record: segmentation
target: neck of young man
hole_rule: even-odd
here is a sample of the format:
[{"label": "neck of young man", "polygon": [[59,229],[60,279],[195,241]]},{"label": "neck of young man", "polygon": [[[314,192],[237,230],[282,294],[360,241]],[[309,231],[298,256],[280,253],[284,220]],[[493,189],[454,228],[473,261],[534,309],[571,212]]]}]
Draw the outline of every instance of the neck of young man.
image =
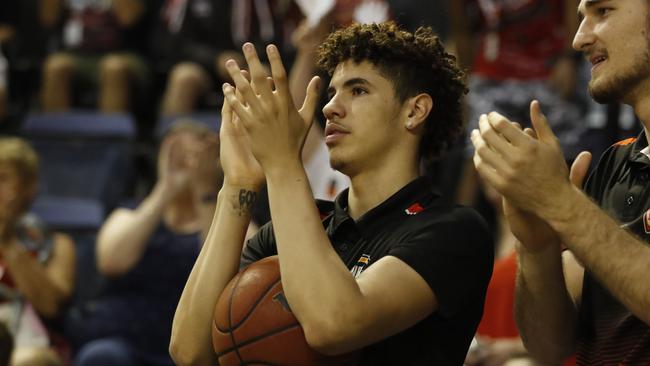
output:
[{"label": "neck of young man", "polygon": [[646,138],[650,146],[650,94],[649,99],[644,102],[638,104],[634,106],[635,113],[641,122],[646,134]]},{"label": "neck of young man", "polygon": [[636,97],[629,100],[624,100],[623,103],[627,104],[633,107],[635,113],[637,117],[641,122],[646,133],[646,138],[650,145],[650,79],[647,82],[639,86],[636,93],[633,93]]},{"label": "neck of young man", "polygon": [[350,176],[350,187],[348,197],[348,213],[355,221],[373,208],[379,205],[419,176],[419,168],[417,160],[410,164],[397,162],[392,164],[386,164],[374,170],[366,170],[352,176]]}]

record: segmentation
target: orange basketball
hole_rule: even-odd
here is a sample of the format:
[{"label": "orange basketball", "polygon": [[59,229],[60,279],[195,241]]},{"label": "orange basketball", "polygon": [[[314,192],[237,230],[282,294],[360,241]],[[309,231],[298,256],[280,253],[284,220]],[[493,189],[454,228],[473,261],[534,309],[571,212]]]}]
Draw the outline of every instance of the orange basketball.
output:
[{"label": "orange basketball", "polygon": [[221,366],[246,365],[319,366],[340,365],[353,365],[356,359],[354,353],[335,357],[323,355],[308,346],[302,328],[293,314],[283,293],[277,256],[272,256],[254,263],[244,269],[233,278],[223,291],[215,308],[212,329],[213,346]]}]

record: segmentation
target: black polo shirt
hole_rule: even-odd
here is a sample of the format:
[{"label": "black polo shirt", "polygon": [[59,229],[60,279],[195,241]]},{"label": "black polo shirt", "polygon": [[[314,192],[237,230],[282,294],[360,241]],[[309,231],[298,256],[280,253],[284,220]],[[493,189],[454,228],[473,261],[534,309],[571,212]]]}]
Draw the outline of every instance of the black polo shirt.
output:
[{"label": "black polo shirt", "polygon": [[[473,210],[465,207],[444,205],[440,196],[433,192],[430,183],[424,178],[419,178],[410,183],[385,201],[365,214],[355,222],[347,213],[347,190],[339,195],[331,208],[331,212],[323,221],[325,229],[336,251],[355,277],[382,257],[389,255],[395,256],[413,268],[430,286],[437,298],[440,309],[413,327],[363,349],[361,365],[462,365],[469,345],[482,314],[485,293],[491,274],[493,262],[493,243],[484,220]],[[271,224],[267,224],[247,244],[242,256],[242,266],[268,256],[278,254]],[[386,295],[390,296],[391,288],[386,288]]]},{"label": "black polo shirt", "polygon": [[[631,313],[587,270],[584,279],[579,322],[579,343],[577,359],[579,365],[650,365],[650,327]],[[648,145],[645,134],[641,133],[638,138],[625,140],[612,146],[605,152],[596,168],[586,183],[585,190],[604,211],[641,239],[650,243],[650,159],[640,151]]]}]

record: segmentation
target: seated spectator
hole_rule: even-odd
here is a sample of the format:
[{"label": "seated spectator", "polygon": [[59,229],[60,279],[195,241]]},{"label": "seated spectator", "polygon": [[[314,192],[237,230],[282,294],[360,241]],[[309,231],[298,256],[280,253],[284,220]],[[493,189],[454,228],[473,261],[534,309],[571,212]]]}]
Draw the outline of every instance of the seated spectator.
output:
[{"label": "seated spectator", "polygon": [[[225,67],[225,62],[229,59],[235,59],[243,63],[243,59],[238,51],[243,42],[252,39],[261,44],[273,43],[282,45],[295,26],[292,21],[298,18],[299,12],[293,1],[276,2],[272,1],[175,0],[165,2],[162,6],[151,46],[153,59],[157,71],[168,75],[162,106],[162,114],[168,116],[191,113],[204,98],[230,78]],[[221,102],[217,100],[211,104],[217,105]]]},{"label": "seated spectator", "polygon": [[241,58],[233,51],[235,46],[230,35],[230,1],[206,0],[182,0],[178,1],[165,1],[159,12],[151,44],[153,61],[157,72],[168,75],[163,99],[162,112],[165,116],[191,113],[199,100],[207,94],[214,87],[229,79],[224,65],[226,60],[233,57]]},{"label": "seated spectator", "polygon": [[49,55],[43,68],[42,93],[42,108],[45,112],[68,110],[72,103],[72,83],[76,81],[99,88],[99,109],[104,112],[123,112],[128,110],[131,89],[135,84],[144,85],[148,77],[148,71],[142,59],[131,51],[133,38],[128,34],[138,23],[145,11],[145,2],[138,0],[45,0],[42,12],[49,15],[43,22],[51,27],[62,26],[63,50]]},{"label": "seated spectator", "polygon": [[14,353],[13,357],[21,360],[13,364],[28,365],[40,365],[49,364],[37,360],[55,359],[53,352],[49,348],[50,342],[56,340],[56,335],[49,331],[45,325],[47,321],[54,320],[59,314],[72,293],[74,284],[75,252],[72,240],[66,235],[49,233],[34,217],[26,214],[35,194],[37,185],[38,157],[30,146],[19,138],[1,138],[0,143],[0,286],[2,297],[0,307],[0,316],[6,321],[15,340]]},{"label": "seated spectator", "polygon": [[173,365],[168,349],[173,313],[187,278],[201,247],[202,240],[210,226],[215,208],[216,194],[220,187],[223,175],[219,163],[218,136],[203,124],[187,121],[175,124],[163,139],[158,156],[159,177],[151,193],[137,205],[116,209],[108,218],[98,234],[96,258],[99,271],[109,278],[106,289],[89,307],[75,329],[69,329],[80,347],[75,364],[79,366],[94,365]]},{"label": "seated spectator", "polygon": [[19,130],[22,117],[31,107],[34,95],[40,83],[40,69],[48,49],[51,32],[45,32],[43,19],[49,18],[45,14],[41,14],[41,10],[47,10],[47,1],[35,0],[23,0],[19,1],[0,1],[0,131],[4,134],[14,134]]}]

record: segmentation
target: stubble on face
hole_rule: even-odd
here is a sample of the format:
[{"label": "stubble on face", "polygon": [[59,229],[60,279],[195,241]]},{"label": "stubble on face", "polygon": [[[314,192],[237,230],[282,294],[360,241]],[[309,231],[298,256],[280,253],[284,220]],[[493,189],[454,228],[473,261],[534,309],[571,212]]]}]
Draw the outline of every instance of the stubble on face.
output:
[{"label": "stubble on face", "polygon": [[588,89],[590,96],[597,102],[603,104],[622,101],[639,83],[646,79],[650,78],[650,14],[646,20],[646,24],[644,33],[645,41],[645,49],[640,57],[635,58],[633,65],[611,77],[603,80],[597,81],[592,80],[589,82]]}]

